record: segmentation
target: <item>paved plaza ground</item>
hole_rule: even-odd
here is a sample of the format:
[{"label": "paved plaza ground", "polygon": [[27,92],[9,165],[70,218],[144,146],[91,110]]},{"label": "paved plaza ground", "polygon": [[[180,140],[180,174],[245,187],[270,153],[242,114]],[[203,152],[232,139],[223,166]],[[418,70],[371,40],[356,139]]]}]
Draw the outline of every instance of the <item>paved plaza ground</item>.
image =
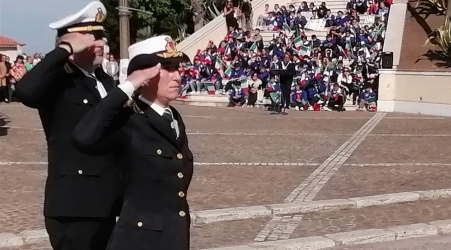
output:
[{"label": "paved plaza ground", "polygon": [[[392,113],[373,113],[349,111],[339,113],[333,112],[293,111],[287,116],[271,116],[262,109],[194,107],[190,106],[177,106],[187,126],[190,146],[195,156],[195,172],[188,196],[192,212],[228,208],[299,202],[303,203],[395,193],[445,189],[451,188],[451,156],[449,147],[451,143],[450,118]],[[367,229],[384,229],[396,226],[451,219],[450,196],[431,200],[420,200],[369,207],[307,213],[295,213],[278,216],[257,217],[195,225],[192,228],[192,249],[201,249],[249,244],[259,242],[275,241]],[[1,116],[7,123],[0,131],[0,233],[17,233],[44,228],[42,212],[43,192],[46,176],[46,143],[37,112],[17,103],[0,105]],[[17,250],[49,250],[47,242],[0,249]],[[364,248],[352,247],[341,247],[336,249],[403,249],[372,245]],[[429,240],[449,244],[451,240],[443,236],[438,236]],[[407,243],[420,248],[425,240]]]}]

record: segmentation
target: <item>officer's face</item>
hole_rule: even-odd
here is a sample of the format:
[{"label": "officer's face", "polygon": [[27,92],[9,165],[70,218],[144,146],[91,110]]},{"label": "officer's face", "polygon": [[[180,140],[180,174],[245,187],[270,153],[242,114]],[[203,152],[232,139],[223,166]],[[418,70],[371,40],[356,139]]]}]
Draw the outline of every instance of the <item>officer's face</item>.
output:
[{"label": "officer's face", "polygon": [[162,66],[159,76],[152,80],[153,83],[148,86],[150,88],[149,91],[155,95],[155,99],[159,101],[162,105],[168,105],[170,101],[175,100],[179,95],[180,88],[181,84],[181,76],[179,70],[178,72],[178,67],[172,66],[167,66],[169,67]]},{"label": "officer's face", "polygon": [[95,43],[93,47],[86,49],[86,50],[79,53],[73,55],[73,60],[76,62],[80,62],[81,64],[85,64],[92,61],[93,65],[100,65],[103,63],[104,47],[105,44],[103,40],[102,41],[102,37],[99,33],[99,35],[94,35],[95,39]]}]

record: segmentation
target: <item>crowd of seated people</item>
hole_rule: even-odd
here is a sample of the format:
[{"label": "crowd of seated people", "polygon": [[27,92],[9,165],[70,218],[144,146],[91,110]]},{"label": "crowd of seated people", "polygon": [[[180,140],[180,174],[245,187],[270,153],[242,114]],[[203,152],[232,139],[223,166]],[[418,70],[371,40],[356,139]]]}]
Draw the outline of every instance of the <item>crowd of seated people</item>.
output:
[{"label": "crowd of seated people", "polygon": [[328,8],[325,2],[322,2],[318,7],[313,3],[302,2],[300,6],[289,5],[288,8],[284,6],[280,7],[277,3],[271,11],[268,4],[265,5],[264,14],[259,16],[256,26],[263,30],[270,30],[289,29],[294,30],[298,28],[303,29],[310,19],[324,19],[327,27],[342,25],[349,19],[354,19],[358,22],[360,21],[359,14],[364,14],[373,15],[384,21],[389,11],[389,5],[391,5],[392,0],[380,0],[376,3],[371,0],[350,0],[346,6],[346,13],[339,11],[336,13],[332,13],[331,9]]},{"label": "crowd of seated people", "polygon": [[[270,69],[275,65],[287,54],[296,65],[296,73],[293,79],[291,98],[291,107],[296,110],[330,110],[343,111],[346,101],[358,106],[358,110],[375,111],[377,101],[378,71],[381,64],[381,58],[388,12],[385,6],[389,6],[388,2],[379,3],[380,9],[375,9],[371,2],[353,0],[349,3],[347,13],[338,12],[336,16],[332,16],[324,3],[317,8],[313,4],[297,7],[289,5],[288,10],[295,10],[294,15],[298,15],[300,9],[308,9],[316,12],[316,16],[330,20],[326,39],[322,41],[314,35],[307,37],[301,23],[291,24],[275,22],[278,32],[270,44],[264,44],[259,28],[245,31],[239,27],[229,27],[229,32],[217,46],[211,41],[205,50],[199,49],[192,65],[185,65],[181,68],[183,87],[183,95],[189,92],[194,94],[205,90],[212,94],[229,95],[230,106],[240,107],[246,104],[249,108],[261,104],[277,104],[277,95],[280,91],[278,76],[270,74]],[[357,6],[365,6],[375,18],[372,24],[359,24],[359,13],[363,12]],[[280,8],[276,5],[274,11],[267,11],[268,16],[286,10],[285,5]],[[288,14],[293,16],[293,12]]]}]

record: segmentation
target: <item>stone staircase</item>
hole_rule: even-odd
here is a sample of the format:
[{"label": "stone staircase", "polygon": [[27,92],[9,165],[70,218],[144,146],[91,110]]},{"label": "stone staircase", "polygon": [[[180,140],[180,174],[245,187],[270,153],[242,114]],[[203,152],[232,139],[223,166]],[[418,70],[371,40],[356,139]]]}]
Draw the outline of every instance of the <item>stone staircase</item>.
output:
[{"label": "stone staircase", "polygon": [[[318,39],[322,41],[325,40],[328,32],[328,30],[326,27],[324,30],[320,31],[305,30],[304,32],[308,39],[310,39],[312,35],[316,35]],[[269,44],[273,38],[274,36],[278,36],[278,33],[280,32],[268,31],[261,31],[261,36],[262,34],[264,44]]]},{"label": "stone staircase", "polygon": [[[206,25],[203,29],[202,34],[197,34],[197,41],[194,40],[194,37],[188,38],[184,43],[181,50],[187,48],[191,58],[193,51],[206,46],[207,41],[211,40],[220,42],[225,32],[225,27],[219,18]],[[177,102],[184,105],[207,106],[227,106],[228,102],[228,95],[209,95],[205,93],[200,94],[188,94],[185,99],[178,99]],[[254,25],[256,22],[256,18],[262,14],[264,2],[270,4],[271,8],[275,3],[287,6],[291,4],[295,5],[297,7],[301,5],[302,0],[289,0],[286,2],[279,0],[254,0],[254,4],[256,4],[256,8],[254,8]],[[345,11],[347,2],[347,0],[325,0],[327,8],[331,9],[332,14],[336,15],[337,11]],[[306,37],[310,37],[315,34],[319,40],[325,40],[328,32],[328,27],[323,30],[319,31],[305,30]],[[268,31],[262,31],[261,33],[264,43],[269,43],[278,32]],[[349,110],[355,110],[355,106],[349,103],[349,100],[345,106]],[[315,6],[319,6],[321,2],[315,2]],[[194,44],[198,45],[201,47],[193,47]],[[224,29],[224,31],[219,30],[217,29]],[[346,62],[347,65],[350,62]]]},{"label": "stone staircase", "polygon": [[[202,93],[194,94],[189,94],[183,99],[178,99],[174,102],[180,105],[206,106],[207,107],[225,107],[227,106],[229,102],[228,100],[229,96],[227,95],[215,94],[217,95],[209,95],[205,92],[200,92]],[[352,101],[347,101],[344,107],[348,110],[350,111],[354,111],[356,107],[355,105],[352,105]],[[263,103],[259,105],[270,104],[270,102],[266,103]]]},{"label": "stone staircase", "polygon": [[[336,15],[338,11],[345,11],[346,9],[347,0],[323,0],[326,4],[326,6],[330,9],[332,14]],[[310,39],[311,35],[316,35],[319,40],[325,40],[328,32],[328,28],[326,28],[321,31],[317,31],[307,30],[304,31],[306,36]],[[263,38],[264,43],[267,44],[273,39],[273,36],[278,34],[278,32],[268,31],[262,31],[261,34]],[[291,4],[295,6],[295,7],[299,7],[303,1],[301,0],[294,0],[292,1],[285,6],[287,6]],[[320,5],[323,1],[314,1],[315,6],[320,6]],[[309,5],[312,1],[306,1]]]},{"label": "stone staircase", "polygon": [[[323,2],[325,2],[327,7],[330,9],[332,14],[336,15],[339,10],[344,11],[346,8],[347,0],[325,0],[323,1],[314,1],[312,2],[316,5],[314,6],[321,6],[319,5]],[[292,4],[297,7],[300,6],[303,1],[304,0],[292,0],[288,5]],[[309,4],[313,1],[307,1],[305,1]]]},{"label": "stone staircase", "polygon": [[[222,40],[225,35],[227,29],[224,18],[222,15],[207,24],[201,29],[187,38],[179,44],[177,46],[179,50],[184,51],[192,60],[198,48],[205,48],[210,40],[217,44]],[[288,6],[292,4],[296,6],[300,6],[303,0],[253,0],[252,4],[254,12],[253,17],[254,28],[257,21],[258,17],[263,14],[265,4],[269,4],[271,10],[275,4],[282,6]],[[327,7],[331,9],[332,14],[335,14],[340,10],[344,11],[348,0],[325,0],[321,1],[313,1],[315,6],[319,6],[324,1]],[[321,31],[306,31],[307,36],[310,36],[315,33],[319,39],[324,40],[327,30]],[[267,42],[271,40],[273,36],[273,32],[263,32],[264,40]],[[312,1],[307,1],[308,4]]]},{"label": "stone staircase", "polygon": [[[319,31],[308,30],[304,30],[304,32],[309,40],[312,35],[316,35],[318,39],[322,41],[325,40],[328,33],[329,28],[324,28],[323,30]],[[279,31],[262,31],[260,32],[263,38],[263,41],[266,45],[270,43],[274,36],[278,36]],[[369,15],[359,15],[361,19],[362,20],[367,19],[365,18]]]}]

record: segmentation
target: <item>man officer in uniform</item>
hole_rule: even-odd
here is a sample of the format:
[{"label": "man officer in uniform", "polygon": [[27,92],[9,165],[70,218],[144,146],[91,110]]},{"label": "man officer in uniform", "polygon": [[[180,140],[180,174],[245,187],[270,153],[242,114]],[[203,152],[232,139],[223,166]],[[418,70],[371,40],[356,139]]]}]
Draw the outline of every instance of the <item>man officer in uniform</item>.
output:
[{"label": "man officer in uniform", "polygon": [[[181,62],[188,62],[189,58],[183,53],[178,51],[170,36],[158,36],[132,45],[129,49],[130,62],[128,68],[128,80],[115,89],[81,120],[73,132],[73,144],[82,151],[93,153],[108,150],[117,152],[118,159],[124,166],[123,172],[125,192],[123,205],[119,219],[107,249],[112,250],[132,249],[137,250],[188,250],[190,246],[190,236],[189,232],[190,222],[189,209],[186,198],[193,171],[193,155],[189,148],[185,127],[181,116],[174,107],[168,105],[178,97],[181,84],[181,77],[178,70]],[[133,79],[138,72],[156,65],[161,65],[158,75],[143,84]],[[136,96],[131,96],[136,90]]]},{"label": "man officer in uniform", "polygon": [[[71,134],[78,122],[104,98],[113,87],[114,82],[99,66],[103,62],[104,30],[102,23],[105,18],[106,10],[102,3],[96,1],[90,3],[80,11],[61,20],[50,24],[50,28],[56,29],[59,42],[54,50],[48,53],[43,61],[38,64],[17,83],[16,90],[17,96],[27,106],[38,110],[45,133],[48,146],[48,175],[46,183],[44,209],[45,223],[52,247],[56,250],[104,250],[115,224],[120,207],[119,190],[121,178],[114,156],[100,152],[98,156],[84,154],[73,147],[70,140]],[[144,80],[150,72],[141,72]]]}]

